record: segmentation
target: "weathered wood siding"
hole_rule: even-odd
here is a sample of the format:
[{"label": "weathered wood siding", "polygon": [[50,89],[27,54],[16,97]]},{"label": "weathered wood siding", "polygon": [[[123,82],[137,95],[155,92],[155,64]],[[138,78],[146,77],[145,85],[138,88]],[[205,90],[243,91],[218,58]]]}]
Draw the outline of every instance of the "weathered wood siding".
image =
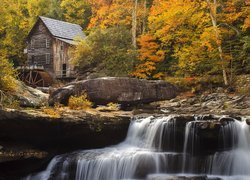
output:
[{"label": "weathered wood siding", "polygon": [[75,76],[73,70],[74,68],[69,61],[70,61],[70,45],[52,36],[48,30],[42,22],[40,21],[34,28],[32,34],[28,40],[28,44],[27,48],[28,52],[28,64],[31,65],[43,66],[45,70],[51,74],[54,78],[63,78]]},{"label": "weathered wood siding", "polygon": [[73,66],[70,62],[70,46],[69,44],[62,41],[58,39],[54,39],[53,42],[53,51],[54,67],[54,71],[56,75],[56,77],[60,78],[67,77],[72,77],[74,72],[73,71]]},{"label": "weathered wood siding", "polygon": [[47,29],[41,21],[40,21],[35,28],[32,35],[28,40],[28,48],[27,46],[28,54],[28,64],[31,65],[35,65],[42,66],[49,72],[53,74],[53,56],[52,43],[53,37],[52,37]]}]

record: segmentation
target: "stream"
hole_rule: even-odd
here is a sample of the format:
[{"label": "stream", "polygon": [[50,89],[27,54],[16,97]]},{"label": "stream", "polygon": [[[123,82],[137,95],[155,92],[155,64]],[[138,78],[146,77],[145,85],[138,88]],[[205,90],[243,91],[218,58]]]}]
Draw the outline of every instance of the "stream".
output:
[{"label": "stream", "polygon": [[[238,120],[229,117],[227,121],[218,120],[215,122],[224,122],[219,124],[209,122],[198,117],[191,121],[184,123],[184,127],[180,128],[174,116],[170,116],[146,117],[139,117],[132,120],[125,140],[120,144],[100,149],[96,149],[77,151],[67,154],[59,155],[53,158],[45,171],[30,175],[24,178],[26,180],[69,180],[73,179],[78,180],[136,180],[140,179],[153,180],[163,180],[172,179],[180,177],[191,178],[200,177],[204,179],[246,180],[250,180],[250,127],[244,119]],[[213,133],[206,135],[207,139],[201,138],[203,132],[202,128],[208,128],[212,133],[215,127],[218,129],[218,134],[215,134],[216,138],[214,142],[209,142],[210,136],[214,138]],[[215,151],[206,151],[210,146],[214,146],[216,144]]]}]

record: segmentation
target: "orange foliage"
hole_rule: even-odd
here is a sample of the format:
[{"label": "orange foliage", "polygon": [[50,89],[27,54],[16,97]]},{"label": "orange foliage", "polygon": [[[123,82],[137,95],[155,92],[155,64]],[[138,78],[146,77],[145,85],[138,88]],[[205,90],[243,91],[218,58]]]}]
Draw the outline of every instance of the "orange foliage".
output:
[{"label": "orange foliage", "polygon": [[134,76],[139,78],[150,79],[148,78],[160,79],[163,77],[163,73],[160,73],[156,71],[156,64],[164,60],[165,55],[163,50],[160,49],[160,45],[158,44],[157,44],[156,40],[153,36],[149,34],[146,34],[141,36],[140,37],[138,40],[139,47],[140,47],[138,51],[139,53],[138,59],[141,61],[141,65],[140,63],[136,68],[136,70],[131,74]]},{"label": "orange foliage", "polygon": [[[134,1],[128,0],[100,0],[96,1],[92,0],[91,5],[92,3],[92,17],[90,21],[89,28],[99,27],[104,29],[110,27],[119,25],[120,26],[125,26],[131,28],[132,24],[132,13],[134,6]],[[138,3],[137,16],[137,18],[138,24],[142,24],[142,23],[144,16],[144,12],[143,1],[142,1]],[[138,25],[137,29],[139,30],[140,28]]]}]

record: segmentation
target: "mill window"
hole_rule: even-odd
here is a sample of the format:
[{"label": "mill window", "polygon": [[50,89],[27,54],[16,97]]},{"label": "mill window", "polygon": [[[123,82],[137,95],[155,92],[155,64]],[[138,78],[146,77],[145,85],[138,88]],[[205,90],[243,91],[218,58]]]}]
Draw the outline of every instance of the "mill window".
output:
[{"label": "mill window", "polygon": [[63,42],[61,42],[60,49],[62,52],[64,50],[64,46]]},{"label": "mill window", "polygon": [[46,53],[46,64],[50,64],[51,62],[50,53]]},{"label": "mill window", "polygon": [[32,38],[30,42],[31,49],[35,48],[34,47],[34,40]]},{"label": "mill window", "polygon": [[50,43],[49,39],[46,38],[46,48],[49,48],[50,47]]}]

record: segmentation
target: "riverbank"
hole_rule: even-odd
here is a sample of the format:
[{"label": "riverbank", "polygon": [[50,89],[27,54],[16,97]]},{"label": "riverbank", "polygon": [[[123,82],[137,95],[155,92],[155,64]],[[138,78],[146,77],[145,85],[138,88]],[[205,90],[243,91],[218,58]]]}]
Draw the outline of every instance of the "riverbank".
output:
[{"label": "riverbank", "polygon": [[116,112],[112,113],[106,112],[100,113],[94,110],[89,110],[88,112],[78,111],[70,111],[65,108],[60,117],[51,117],[50,115],[46,115],[41,109],[30,109],[16,110],[10,109],[0,110],[0,147],[0,177],[4,177],[4,179],[14,179],[45,168],[47,164],[53,156],[64,153],[76,150],[92,148],[98,148],[113,145],[119,143],[125,138],[130,121],[131,115],[129,112]]},{"label": "riverbank", "polygon": [[[132,117],[139,116],[152,116],[150,115],[160,116],[175,115],[180,116],[184,124],[196,115],[203,116],[209,119],[215,119],[226,115],[237,119],[246,118],[250,125],[250,97],[248,96],[223,93],[218,93],[195,95],[186,93],[180,95],[175,98],[170,100],[154,102],[149,104],[138,105],[130,107],[124,110],[114,110],[104,106],[100,106],[96,108],[91,108],[84,111],[72,110],[66,107],[50,107],[37,109],[27,108],[23,108],[18,110],[10,109],[6,109],[0,110],[0,170],[1,168],[0,177],[7,179],[14,179],[24,175],[44,169],[52,157],[56,155],[77,150],[99,148],[116,144],[124,140]],[[50,113],[55,111],[55,115]],[[49,111],[44,110],[49,109]]]}]

